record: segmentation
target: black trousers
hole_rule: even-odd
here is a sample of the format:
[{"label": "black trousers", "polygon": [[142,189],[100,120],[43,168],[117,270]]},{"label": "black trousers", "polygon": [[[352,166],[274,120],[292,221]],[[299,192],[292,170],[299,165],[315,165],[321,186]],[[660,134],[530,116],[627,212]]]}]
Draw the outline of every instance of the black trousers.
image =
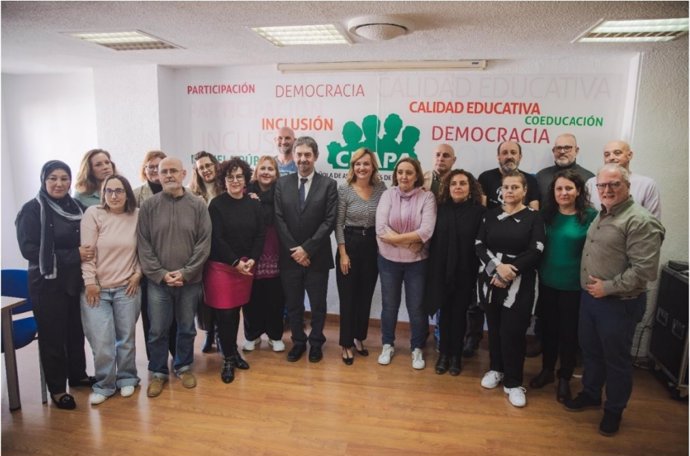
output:
[{"label": "black trousers", "polygon": [[534,279],[528,281],[523,278],[521,289],[517,294],[515,301],[510,308],[506,307],[494,297],[485,307],[488,328],[490,357],[490,369],[504,373],[504,387],[511,388],[522,386],[526,342],[525,335],[530,323],[534,297]]},{"label": "black trousers", "polygon": [[249,341],[257,339],[264,333],[268,334],[269,339],[276,340],[282,339],[283,327],[283,315],[285,304],[285,300],[282,283],[280,277],[260,279],[253,281],[250,302],[242,307],[244,327],[245,339]]},{"label": "black trousers", "polygon": [[[147,283],[148,279],[144,276],[140,281],[141,295],[141,311],[142,325],[145,341],[149,341],[150,321],[148,315],[148,300]],[[175,318],[173,318],[169,334],[169,351],[172,357],[175,358],[176,344],[177,324]],[[145,347],[148,361],[150,358],[148,343],[146,343]]]},{"label": "black trousers", "polygon": [[[297,269],[281,269],[281,278],[285,295],[290,327],[294,344],[305,344],[309,342],[311,346],[321,347],[326,341],[323,331],[326,317],[327,305],[327,295],[329,271],[313,270],[309,268],[301,267]],[[311,310],[311,330],[308,338],[304,330],[304,303],[305,291],[309,298]]]},{"label": "black trousers", "polygon": [[459,356],[462,354],[464,338],[467,324],[466,316],[469,306],[473,299],[473,287],[456,289],[452,294],[447,296],[441,307],[439,323],[440,336],[439,345],[439,350],[441,354],[451,356]]},{"label": "black trousers", "polygon": [[350,258],[351,266],[347,275],[343,274],[340,268],[340,252],[336,252],[336,278],[340,304],[340,331],[339,344],[344,347],[354,347],[354,339],[363,341],[367,339],[372,298],[374,293],[378,276],[377,251],[377,245],[373,229],[371,235],[365,235],[345,232],[345,245],[348,257]]},{"label": "black trousers", "polygon": [[38,338],[41,361],[45,373],[46,383],[51,394],[59,394],[66,391],[66,383],[68,379],[73,382],[86,378],[86,363],[84,347],[85,343],[80,311],[80,296],[72,296],[62,291],[52,289],[50,290],[32,290],[31,295],[34,306],[34,314],[38,328]]},{"label": "black trousers", "polygon": [[230,309],[213,309],[220,342],[225,357],[231,356],[237,349],[237,336],[239,327],[240,315],[240,311],[241,307]]},{"label": "black trousers", "polygon": [[477,342],[483,338],[485,315],[477,300],[475,295],[471,300],[471,301],[467,311],[467,327],[465,335],[467,339],[471,339]]},{"label": "black trousers", "polygon": [[542,338],[543,356],[542,363],[543,369],[554,370],[560,355],[560,367],[557,377],[569,380],[572,376],[576,362],[576,355],[578,347],[578,325],[581,291],[567,291],[559,290],[540,284],[539,289],[538,315],[542,328]]}]

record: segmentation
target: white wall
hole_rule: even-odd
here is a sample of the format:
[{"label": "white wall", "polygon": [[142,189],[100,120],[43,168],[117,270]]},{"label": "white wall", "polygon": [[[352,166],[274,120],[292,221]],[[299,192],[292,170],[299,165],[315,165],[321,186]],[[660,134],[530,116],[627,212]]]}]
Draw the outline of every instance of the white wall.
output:
[{"label": "white wall", "polygon": [[[49,158],[62,158],[75,169],[84,151],[97,146],[111,151],[120,171],[136,184],[142,153],[153,148],[160,148],[170,154],[183,157],[194,152],[179,138],[184,137],[184,113],[176,113],[175,106],[181,79],[209,70],[180,70],[145,65],[96,70],[92,73],[64,75],[30,76],[3,75],[2,199],[4,212],[12,214],[37,191],[40,166]],[[688,54],[660,50],[645,54],[642,59],[637,109],[631,143],[635,153],[631,169],[655,178],[661,187],[663,206],[663,222],[667,229],[667,237],[662,250],[662,259],[688,259]],[[489,71],[523,73],[548,72],[552,69],[574,65],[586,72],[606,72],[607,61],[580,58],[578,61],[498,62]],[[15,247],[13,216],[3,218],[2,264],[9,266],[24,265]],[[601,151],[593,147],[582,151],[579,161],[594,171],[601,162]],[[331,274],[328,312],[337,314],[338,302],[334,274]],[[526,157],[526,170],[532,171],[549,164],[542,159],[535,162]],[[380,314],[380,293],[377,289],[371,315],[377,319]],[[246,69],[225,68],[226,72],[239,75],[249,74]],[[635,56],[616,57],[617,64],[626,59],[637,60]],[[626,127],[620,133],[621,137],[628,136]],[[471,155],[475,145],[464,149]],[[265,144],[270,145],[270,138],[264,138]],[[543,150],[538,151],[543,156],[549,156]],[[19,181],[16,176],[28,177]],[[402,319],[408,318],[403,310]]]},{"label": "white wall", "polygon": [[26,262],[21,256],[17,247],[14,223],[16,213],[24,203],[35,196],[40,186],[40,170],[44,162],[53,159],[64,160],[70,167],[75,178],[81,155],[96,144],[96,111],[92,72],[86,72],[56,75],[2,75],[2,206],[3,215],[1,219],[2,239],[2,267],[26,267]]}]

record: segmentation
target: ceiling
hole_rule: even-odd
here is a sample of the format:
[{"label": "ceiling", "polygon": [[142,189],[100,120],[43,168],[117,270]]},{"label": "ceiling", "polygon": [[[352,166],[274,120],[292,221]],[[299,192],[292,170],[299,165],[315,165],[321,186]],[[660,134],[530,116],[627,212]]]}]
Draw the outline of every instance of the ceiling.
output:
[{"label": "ceiling", "polygon": [[[501,59],[534,59],[608,55],[667,48],[688,52],[688,35],[670,43],[624,44],[575,44],[570,42],[602,19],[644,19],[688,16],[688,2],[566,2],[562,1],[546,2],[384,2],[301,2],[44,2],[2,1],[2,73],[53,73],[98,67],[149,63],[175,67],[273,64],[277,63],[404,60]],[[253,33],[248,27],[261,26],[336,23],[346,30],[348,20],[361,15],[395,14],[412,23],[413,33],[385,42],[369,42],[353,36],[353,45],[276,47]],[[62,32],[105,31],[128,31],[133,29],[140,30],[182,47],[184,49],[145,51],[115,51],[67,36]]]}]

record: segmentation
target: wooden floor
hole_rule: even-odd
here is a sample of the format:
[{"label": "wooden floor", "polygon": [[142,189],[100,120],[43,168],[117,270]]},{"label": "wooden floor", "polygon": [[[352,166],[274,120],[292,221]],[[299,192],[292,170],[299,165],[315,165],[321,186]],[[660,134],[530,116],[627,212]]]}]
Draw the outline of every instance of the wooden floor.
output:
[{"label": "wooden floor", "polygon": [[[407,330],[398,328],[398,350],[390,366],[377,365],[381,330],[372,326],[369,339],[370,357],[357,357],[351,367],[340,362],[336,323],[327,324],[324,361],[312,365],[304,358],[298,363],[286,363],[285,353],[275,354],[267,348],[265,340],[258,351],[245,355],[252,369],[238,372],[235,382],[226,386],[219,378],[221,360],[217,354],[201,354],[202,333],[198,334],[194,368],[199,385],[188,391],[173,377],[159,398],[147,399],[145,392],[148,379],[144,349],[139,350],[137,362],[143,386],[130,398],[113,397],[95,408],[88,404],[89,388],[73,390],[79,407],[72,412],[41,404],[36,343],[18,351],[22,409],[10,414],[5,386],[2,390],[2,455],[176,455],[300,455],[569,455],[688,455],[688,405],[670,399],[667,390],[648,372],[636,369],[633,395],[618,435],[610,439],[597,434],[601,411],[567,413],[555,400],[554,385],[528,393],[528,406],[516,410],[507,401],[501,389],[482,390],[479,380],[488,366],[488,353],[485,340],[477,357],[466,362],[460,377],[439,376],[432,371],[436,356],[431,348],[426,349],[427,369],[415,372],[411,367]],[[540,361],[530,358],[525,366],[527,380],[539,371]],[[138,347],[144,347],[140,330]],[[579,389],[579,380],[574,380],[575,391]]]}]

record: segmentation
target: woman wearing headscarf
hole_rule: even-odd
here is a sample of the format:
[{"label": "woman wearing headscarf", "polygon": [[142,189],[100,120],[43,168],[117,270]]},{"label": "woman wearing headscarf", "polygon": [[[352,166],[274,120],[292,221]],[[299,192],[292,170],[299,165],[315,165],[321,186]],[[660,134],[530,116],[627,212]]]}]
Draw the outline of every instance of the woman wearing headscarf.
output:
[{"label": "woman wearing headscarf", "polygon": [[461,368],[461,358],[466,327],[466,316],[467,310],[473,299],[479,263],[474,248],[477,235],[485,210],[481,203],[483,193],[480,185],[472,174],[464,170],[455,169],[449,172],[443,180],[438,200],[438,208],[436,225],[430,245],[429,264],[425,292],[425,309],[428,315],[434,315],[440,308],[439,329],[439,355],[435,369],[437,374],[449,373],[454,376],[459,375]]},{"label": "woman wearing headscarf", "polygon": [[93,246],[80,246],[80,223],[84,208],[68,194],[71,184],[71,169],[64,162],[53,160],[44,165],[40,173],[41,188],[36,197],[24,204],[16,218],[17,238],[22,256],[29,261],[29,292],[34,305],[34,314],[37,322],[40,356],[51,398],[59,409],[75,409],[74,397],[66,392],[66,382],[70,387],[91,386],[93,379],[87,376],[84,348],[84,336],[80,314],[79,297],[83,284],[81,273],[81,262],[93,260],[95,251]]},{"label": "woman wearing headscarf", "polygon": [[95,246],[96,254],[93,259],[82,262],[82,273],[85,285],[81,300],[81,315],[85,333],[93,351],[96,381],[89,399],[92,405],[101,404],[119,388],[122,397],[132,396],[140,380],[137,374],[135,342],[135,327],[140,311],[140,280],[142,276],[137,255],[137,232],[138,210],[130,183],[123,176],[113,175],[105,178],[101,204],[87,209],[81,222],[81,238],[83,244]]},{"label": "woman wearing headscarf", "polygon": [[74,199],[78,200],[84,207],[88,207],[100,204],[101,197],[100,193],[102,184],[105,178],[109,176],[117,173],[115,164],[112,162],[110,153],[102,149],[92,149],[85,154],[82,158],[77,176],[75,187],[76,190]]}]

